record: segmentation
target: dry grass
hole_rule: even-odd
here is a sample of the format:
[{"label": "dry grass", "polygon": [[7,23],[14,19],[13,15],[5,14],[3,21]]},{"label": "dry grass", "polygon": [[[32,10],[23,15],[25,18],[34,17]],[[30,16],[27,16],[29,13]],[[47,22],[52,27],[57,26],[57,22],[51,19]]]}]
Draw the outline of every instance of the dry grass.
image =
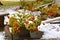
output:
[{"label": "dry grass", "polygon": [[16,4],[16,6],[20,5],[20,2],[16,1],[18,2],[8,1],[1,1],[1,3],[5,6],[15,6]]},{"label": "dry grass", "polygon": [[[1,1],[1,3],[5,6],[19,6],[21,3],[22,2],[24,1],[19,2],[21,1]],[[30,3],[35,1],[26,1],[26,3]]]}]

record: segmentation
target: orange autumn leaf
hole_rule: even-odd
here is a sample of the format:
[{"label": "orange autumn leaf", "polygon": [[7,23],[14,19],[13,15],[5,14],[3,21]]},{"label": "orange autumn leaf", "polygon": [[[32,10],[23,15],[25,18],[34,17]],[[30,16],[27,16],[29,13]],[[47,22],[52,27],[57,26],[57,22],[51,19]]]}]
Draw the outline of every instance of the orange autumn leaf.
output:
[{"label": "orange autumn leaf", "polygon": [[38,28],[36,28],[35,31],[38,32]]},{"label": "orange autumn leaf", "polygon": [[35,19],[33,15],[32,17],[33,21]]},{"label": "orange autumn leaf", "polygon": [[41,2],[39,1],[41,0],[36,0],[37,3]]},{"label": "orange autumn leaf", "polygon": [[32,10],[33,5],[31,4],[28,5],[29,10]]},{"label": "orange autumn leaf", "polygon": [[18,33],[22,32],[20,31],[22,30],[17,30]]},{"label": "orange autumn leaf", "polygon": [[19,23],[18,22],[14,22],[14,27],[18,27],[19,25]]},{"label": "orange autumn leaf", "polygon": [[24,23],[28,24],[30,22],[26,21]]}]

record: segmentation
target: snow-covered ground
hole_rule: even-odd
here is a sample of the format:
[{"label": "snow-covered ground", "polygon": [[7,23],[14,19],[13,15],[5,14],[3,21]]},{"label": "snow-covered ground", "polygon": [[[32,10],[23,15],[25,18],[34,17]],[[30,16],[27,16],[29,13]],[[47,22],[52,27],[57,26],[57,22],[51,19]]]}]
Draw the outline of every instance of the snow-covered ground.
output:
[{"label": "snow-covered ground", "polygon": [[0,32],[0,40],[5,40],[5,32]]},{"label": "snow-covered ground", "polygon": [[39,27],[38,25],[39,31],[43,31],[44,33],[43,37],[41,37],[46,39],[53,38],[60,38],[60,24],[54,24],[46,23],[45,25],[41,24]]}]

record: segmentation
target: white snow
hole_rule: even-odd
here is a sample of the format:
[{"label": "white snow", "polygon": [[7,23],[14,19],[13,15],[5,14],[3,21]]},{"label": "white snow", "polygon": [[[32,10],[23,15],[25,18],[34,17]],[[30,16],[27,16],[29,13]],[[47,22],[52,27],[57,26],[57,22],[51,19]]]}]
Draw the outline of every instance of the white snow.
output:
[{"label": "white snow", "polygon": [[0,32],[0,40],[5,40],[5,32]]},{"label": "white snow", "polygon": [[45,25],[41,24],[42,25],[38,26],[39,31],[43,31],[44,33],[43,37],[41,37],[46,39],[53,38],[60,38],[60,25],[59,27],[60,24],[54,24],[46,23]]}]

